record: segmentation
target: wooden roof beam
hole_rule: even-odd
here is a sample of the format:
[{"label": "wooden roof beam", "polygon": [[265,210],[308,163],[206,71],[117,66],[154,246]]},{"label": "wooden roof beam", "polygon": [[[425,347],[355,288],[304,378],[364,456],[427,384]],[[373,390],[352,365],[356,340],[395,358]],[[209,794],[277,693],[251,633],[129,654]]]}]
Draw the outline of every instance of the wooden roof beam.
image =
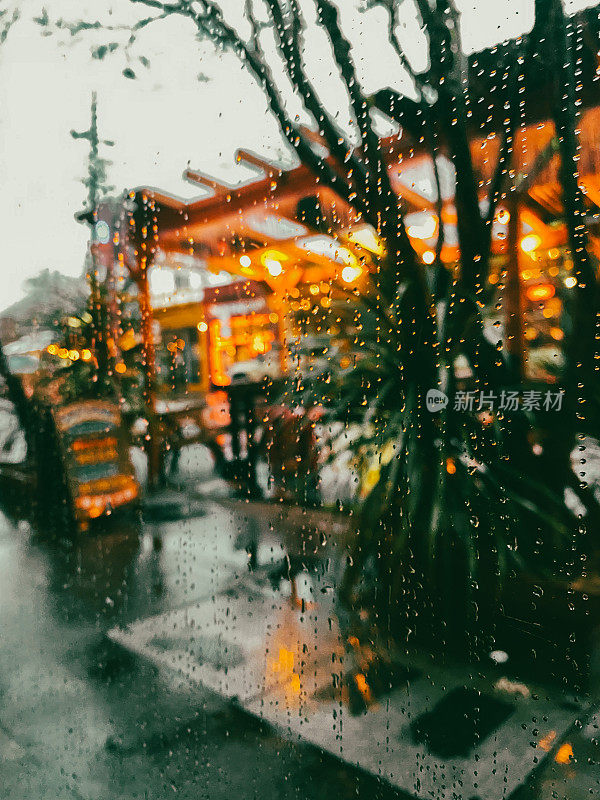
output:
[{"label": "wooden roof beam", "polygon": [[217,195],[227,194],[231,192],[233,188],[219,182],[213,178],[201,172],[190,169],[186,169],[183,173],[183,178],[189,182],[201,185],[212,190]]},{"label": "wooden roof beam", "polygon": [[581,181],[584,191],[584,193],[590,202],[600,208],[600,186],[595,176],[585,176]]},{"label": "wooden roof beam", "polygon": [[319,145],[323,147],[328,150],[327,144],[323,138],[318,132],[307,126],[303,124],[299,126],[301,132],[311,143]]},{"label": "wooden roof beam", "polygon": [[263,159],[254,153],[250,151],[241,148],[236,151],[235,157],[236,163],[243,163],[251,166],[263,171],[266,176],[270,178],[277,176],[281,176],[283,172],[283,168]]}]

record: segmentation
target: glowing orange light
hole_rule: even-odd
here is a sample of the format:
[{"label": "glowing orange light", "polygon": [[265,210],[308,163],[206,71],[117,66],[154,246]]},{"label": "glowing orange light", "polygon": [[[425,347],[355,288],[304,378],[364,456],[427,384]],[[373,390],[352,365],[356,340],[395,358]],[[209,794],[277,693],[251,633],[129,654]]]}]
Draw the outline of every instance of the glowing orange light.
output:
[{"label": "glowing orange light", "polygon": [[359,268],[354,266],[348,265],[343,268],[341,273],[343,281],[347,283],[352,283],[356,281],[361,275],[363,271]]},{"label": "glowing orange light", "polygon": [[356,227],[349,231],[348,238],[353,242],[357,244],[361,247],[381,256],[385,253],[385,248],[382,241],[373,229],[370,226],[366,225],[359,228]]},{"label": "glowing orange light", "polygon": [[278,250],[271,249],[264,252],[261,257],[261,260],[269,275],[273,277],[278,277],[282,274],[283,270],[282,262],[289,260],[286,254]]},{"label": "glowing orange light", "polygon": [[51,355],[57,355],[59,349],[56,344],[52,344],[47,347],[47,352]]},{"label": "glowing orange light", "polygon": [[564,333],[561,329],[556,327],[552,327],[550,330],[550,334],[552,338],[556,341],[561,341],[564,337]]},{"label": "glowing orange light", "polygon": [[70,360],[71,360],[75,361],[79,359],[79,352],[76,350],[70,350],[68,354]]},{"label": "glowing orange light", "polygon": [[283,647],[279,648],[278,660],[273,662],[272,667],[274,672],[291,673],[293,672],[294,660],[294,653]]},{"label": "glowing orange light", "polygon": [[277,277],[281,275],[283,271],[283,268],[280,261],[276,259],[270,258],[264,260],[265,266],[269,274],[273,277]]},{"label": "glowing orange light", "polygon": [[520,245],[523,252],[527,253],[531,253],[539,247],[541,243],[541,238],[536,234],[529,234],[522,239]]},{"label": "glowing orange light", "polygon": [[208,325],[206,322],[202,321],[197,324],[197,328],[199,332],[203,333],[207,331],[208,329]]},{"label": "glowing orange light", "polygon": [[116,448],[104,448],[77,453],[75,456],[77,463],[82,465],[91,464],[104,463],[118,459],[118,452]]},{"label": "glowing orange light", "polygon": [[555,756],[555,762],[559,764],[569,764],[574,757],[573,749],[571,743],[564,743],[558,750]]},{"label": "glowing orange light", "polygon": [[210,375],[212,382],[215,386],[228,386],[231,382],[231,378],[226,374],[223,362],[223,341],[220,335],[221,324],[220,320],[211,320],[209,327],[209,357]]},{"label": "glowing orange light", "polygon": [[364,699],[368,702],[371,700],[371,691],[366,679],[365,675],[361,673],[357,673],[354,677],[355,682],[358,689]]},{"label": "glowing orange light", "polygon": [[86,349],[82,350],[81,355],[82,360],[87,361],[88,361],[92,358],[92,354],[90,350],[89,349]]},{"label": "glowing orange light", "polygon": [[435,260],[435,254],[432,250],[428,250],[423,253],[422,259],[423,258],[424,263],[429,265],[433,263]]},{"label": "glowing orange light", "polygon": [[529,300],[536,302],[548,300],[554,296],[556,291],[554,285],[549,283],[542,283],[533,285],[527,288],[526,293]]},{"label": "glowing orange light", "polygon": [[69,351],[65,348],[60,348],[58,352],[59,357],[63,359],[67,359],[69,356]]},{"label": "glowing orange light", "polygon": [[263,338],[260,334],[256,334],[253,338],[252,342],[253,348],[257,353],[264,353],[268,350],[265,342]]},{"label": "glowing orange light", "polygon": [[115,365],[115,371],[118,373],[122,374],[126,372],[127,368],[125,364],[126,363],[120,362]]},{"label": "glowing orange light", "polygon": [[456,473],[456,465],[454,459],[450,457],[448,457],[446,461],[446,469],[447,473],[452,475]]},{"label": "glowing orange light", "polygon": [[100,439],[97,438],[93,439],[77,439],[71,444],[71,448],[74,452],[78,452],[90,450],[103,447],[110,448],[116,448],[117,444],[117,439],[114,437],[104,437]]}]

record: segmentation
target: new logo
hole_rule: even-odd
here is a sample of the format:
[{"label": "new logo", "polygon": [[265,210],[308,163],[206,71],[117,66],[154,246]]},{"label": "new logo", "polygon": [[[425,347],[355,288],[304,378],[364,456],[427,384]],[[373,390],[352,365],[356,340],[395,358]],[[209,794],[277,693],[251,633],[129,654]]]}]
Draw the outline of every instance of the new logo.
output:
[{"label": "new logo", "polygon": [[429,412],[433,413],[438,412],[445,408],[448,403],[448,398],[446,394],[436,389],[429,389],[426,395],[426,407]]}]

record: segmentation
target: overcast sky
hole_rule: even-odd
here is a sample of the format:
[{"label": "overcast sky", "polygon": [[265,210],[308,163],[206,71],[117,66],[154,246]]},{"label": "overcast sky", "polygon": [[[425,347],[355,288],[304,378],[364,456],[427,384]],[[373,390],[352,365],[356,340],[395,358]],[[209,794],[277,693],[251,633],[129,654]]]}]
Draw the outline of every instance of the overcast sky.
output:
[{"label": "overcast sky", "polygon": [[[143,33],[128,62],[122,51],[102,61],[90,58],[93,46],[123,38],[123,33],[82,34],[74,40],[66,34],[45,37],[31,20],[45,5],[51,19],[103,19],[115,24],[132,22],[133,14],[146,15],[139,5],[132,9],[128,0],[45,0],[21,0],[22,16],[0,50],[0,266],[2,280],[1,309],[23,296],[23,281],[47,267],[75,276],[81,273],[88,231],[74,221],[74,214],[83,206],[86,191],[79,181],[86,169],[87,143],[71,139],[70,130],[88,128],[91,91],[98,92],[98,119],[102,137],[114,140],[116,145],[103,153],[113,161],[108,178],[119,190],[147,184],[190,198],[199,191],[180,177],[187,164],[233,183],[249,179],[252,174],[232,162],[237,146],[277,159],[286,154],[276,125],[270,117],[260,91],[232,54],[217,54],[209,43],[197,43],[188,20],[178,19],[157,23]],[[357,46],[357,64],[368,91],[383,85],[407,86],[387,45],[382,11],[355,14],[356,0],[339,0],[350,35]],[[463,38],[468,49],[477,49],[531,28],[533,0],[459,0],[463,16]],[[321,77],[320,86],[329,106],[343,108],[338,85],[330,78],[331,66],[323,38],[311,39],[307,60]],[[415,59],[422,53],[417,32],[408,15],[404,41]],[[224,0],[223,6],[236,22],[245,0]],[[568,2],[569,11],[594,4],[588,0]],[[140,54],[150,58],[150,68],[142,67],[134,58]],[[131,81],[121,74],[129,65],[139,77]],[[1,6],[15,0],[0,0]]]}]

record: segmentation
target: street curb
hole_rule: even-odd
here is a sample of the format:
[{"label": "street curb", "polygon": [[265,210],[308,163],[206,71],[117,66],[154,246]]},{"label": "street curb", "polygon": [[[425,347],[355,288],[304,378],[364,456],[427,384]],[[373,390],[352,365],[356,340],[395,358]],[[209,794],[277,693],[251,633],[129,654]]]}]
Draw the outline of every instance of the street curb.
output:
[{"label": "street curb", "polygon": [[201,492],[193,485],[182,483],[172,482],[171,488],[200,500],[217,503],[228,508],[235,508],[239,512],[240,508],[251,509],[254,513],[262,515],[279,511],[286,517],[286,522],[317,527],[324,525],[341,530],[349,530],[353,527],[352,510],[348,513],[328,509],[308,507],[285,501],[262,499],[257,499]]}]

